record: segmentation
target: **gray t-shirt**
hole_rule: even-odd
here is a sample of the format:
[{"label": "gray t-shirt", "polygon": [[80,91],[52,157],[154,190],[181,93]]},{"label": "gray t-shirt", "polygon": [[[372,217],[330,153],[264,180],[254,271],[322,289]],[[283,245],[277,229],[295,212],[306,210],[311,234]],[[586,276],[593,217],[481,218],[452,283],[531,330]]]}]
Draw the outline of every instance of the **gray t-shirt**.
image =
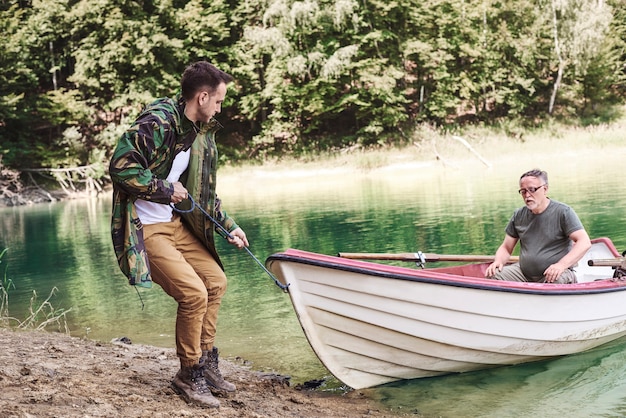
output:
[{"label": "gray t-shirt", "polygon": [[540,214],[534,214],[525,206],[516,210],[505,229],[506,234],[519,239],[520,247],[520,267],[525,276],[534,280],[539,280],[548,266],[557,262],[570,251],[572,244],[569,235],[578,230],[583,229],[583,225],[574,210],[568,206],[555,200],[551,200],[545,211]]}]

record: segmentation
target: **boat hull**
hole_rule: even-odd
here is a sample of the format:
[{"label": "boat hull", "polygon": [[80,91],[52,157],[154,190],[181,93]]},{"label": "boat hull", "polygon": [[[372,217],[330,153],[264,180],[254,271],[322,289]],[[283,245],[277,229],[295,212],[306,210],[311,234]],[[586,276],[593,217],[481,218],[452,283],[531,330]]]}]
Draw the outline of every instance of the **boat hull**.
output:
[{"label": "boat hull", "polygon": [[[344,259],[295,250],[288,251],[268,257],[267,265],[280,281],[289,285],[289,295],[306,337],[319,359],[332,374],[348,386],[359,389],[404,379],[412,379],[534,361],[581,352],[609,342],[626,334],[626,283],[611,278],[604,269],[605,279],[571,285],[503,282],[447,273],[445,268],[419,270]],[[612,244],[606,244],[607,249],[602,255],[618,256]],[[473,266],[484,272],[485,265]]]}]

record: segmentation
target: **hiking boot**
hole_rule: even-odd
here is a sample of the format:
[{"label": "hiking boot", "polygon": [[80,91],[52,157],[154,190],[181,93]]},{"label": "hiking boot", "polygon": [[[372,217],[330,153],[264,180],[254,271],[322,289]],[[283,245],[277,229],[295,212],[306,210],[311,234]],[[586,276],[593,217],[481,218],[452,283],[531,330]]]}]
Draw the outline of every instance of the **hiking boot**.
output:
[{"label": "hiking boot", "polygon": [[202,357],[199,362],[204,365],[203,373],[210,390],[215,394],[222,395],[227,395],[236,391],[235,385],[224,380],[218,366],[218,349],[215,347],[209,351],[202,351]]},{"label": "hiking boot", "polygon": [[201,363],[190,367],[182,367],[176,375],[172,383],[172,387],[186,402],[209,408],[219,408],[220,402],[212,394],[203,375],[203,367]]}]

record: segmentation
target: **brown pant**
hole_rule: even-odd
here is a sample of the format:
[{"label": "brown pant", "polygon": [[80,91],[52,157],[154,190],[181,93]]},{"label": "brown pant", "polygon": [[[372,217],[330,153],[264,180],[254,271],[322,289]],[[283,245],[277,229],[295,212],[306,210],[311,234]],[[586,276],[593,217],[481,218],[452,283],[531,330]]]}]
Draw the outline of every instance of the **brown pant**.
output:
[{"label": "brown pant", "polygon": [[144,225],[144,241],[149,260],[153,281],[161,286],[168,295],[175,299],[178,304],[176,323],[176,350],[182,366],[187,367],[196,364],[201,356],[201,351],[212,349],[215,337],[218,313],[222,298],[226,290],[227,280],[223,271],[206,248],[187,228],[181,221],[176,214],[171,222]]}]

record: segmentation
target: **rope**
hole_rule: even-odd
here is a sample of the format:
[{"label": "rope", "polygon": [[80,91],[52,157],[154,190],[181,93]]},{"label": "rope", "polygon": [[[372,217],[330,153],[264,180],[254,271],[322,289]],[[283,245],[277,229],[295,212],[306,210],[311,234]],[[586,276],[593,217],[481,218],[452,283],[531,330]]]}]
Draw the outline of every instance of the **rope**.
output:
[{"label": "rope", "polygon": [[[232,235],[215,219],[200,206],[196,202],[190,195],[186,196],[191,203],[191,208],[187,210],[181,209],[176,208],[171,202],[170,207],[175,211],[181,213],[190,213],[197,207],[217,228],[217,229],[225,234],[225,238],[230,239],[236,238]],[[248,247],[244,246],[243,248],[252,258],[268,275],[275,283],[278,287],[285,291],[287,291],[289,284],[283,285],[254,255],[249,249]]]},{"label": "rope", "polygon": [[132,286],[134,287],[136,291],[141,304],[142,310],[143,311],[145,306],[142,298],[137,286]]}]

